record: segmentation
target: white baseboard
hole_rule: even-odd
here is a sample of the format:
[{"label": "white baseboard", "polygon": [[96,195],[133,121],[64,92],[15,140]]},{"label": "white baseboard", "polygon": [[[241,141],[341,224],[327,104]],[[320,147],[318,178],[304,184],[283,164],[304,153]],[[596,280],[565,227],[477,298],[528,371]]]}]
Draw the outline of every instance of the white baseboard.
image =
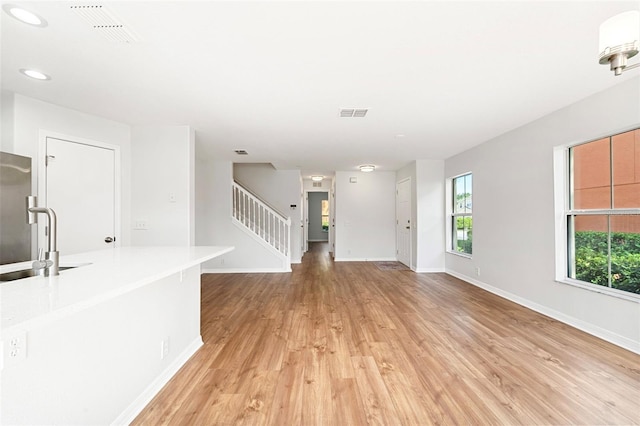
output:
[{"label": "white baseboard", "polygon": [[200,274],[207,273],[214,274],[237,273],[285,273],[292,272],[291,268],[220,268],[218,269],[202,269]]},{"label": "white baseboard", "polygon": [[161,372],[159,376],[154,380],[150,384],[112,423],[112,425],[129,425],[140,413],[155,396],[169,381],[177,372],[203,344],[201,336],[199,336],[191,343],[185,349],[165,370]]},{"label": "white baseboard", "polygon": [[469,283],[513,302],[566,324],[613,344],[638,354],[640,354],[640,343],[602,328],[536,303],[465,275],[446,269],[446,273]]},{"label": "white baseboard", "polygon": [[397,259],[395,258],[341,258],[335,257],[334,260],[336,262],[371,262],[390,261],[397,261]]},{"label": "white baseboard", "polygon": [[417,273],[442,273],[446,272],[444,268],[417,268],[412,270]]}]

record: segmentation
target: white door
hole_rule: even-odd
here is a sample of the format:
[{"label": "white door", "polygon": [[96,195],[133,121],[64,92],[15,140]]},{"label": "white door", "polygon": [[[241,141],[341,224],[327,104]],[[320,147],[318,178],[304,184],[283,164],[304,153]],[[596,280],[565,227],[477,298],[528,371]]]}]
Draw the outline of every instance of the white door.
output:
[{"label": "white door", "polygon": [[336,199],[335,180],[335,176],[332,180],[330,195],[330,201],[329,205],[330,209],[330,213],[329,237],[330,250],[332,257],[335,257],[335,233]]},{"label": "white door", "polygon": [[397,225],[396,235],[397,237],[397,260],[402,263],[410,267],[411,257],[411,180],[407,179],[397,183],[396,209]]},{"label": "white door", "polygon": [[115,150],[76,142],[47,137],[46,142],[46,205],[56,212],[58,223],[57,235],[60,254],[64,255],[106,248],[115,246],[116,235],[115,228],[116,206]]}]

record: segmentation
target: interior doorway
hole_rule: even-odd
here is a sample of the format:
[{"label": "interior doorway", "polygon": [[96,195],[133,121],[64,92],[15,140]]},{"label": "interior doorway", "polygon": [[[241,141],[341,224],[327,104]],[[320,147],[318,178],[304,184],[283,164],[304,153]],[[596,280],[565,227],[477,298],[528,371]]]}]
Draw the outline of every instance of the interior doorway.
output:
[{"label": "interior doorway", "polygon": [[307,242],[329,242],[329,196],[328,192],[309,192],[307,199],[308,211],[307,224]]},{"label": "interior doorway", "polygon": [[411,268],[411,179],[406,179],[397,183],[396,202],[396,226],[397,260],[402,263]]},{"label": "interior doorway", "polygon": [[[90,141],[68,138],[46,137],[44,145],[43,191],[40,195],[39,204],[53,209],[58,219],[58,248],[61,255],[65,255],[113,247],[119,245],[119,192],[118,176],[119,162],[119,151],[117,147]],[[44,221],[39,221],[39,234],[44,236]]]}]

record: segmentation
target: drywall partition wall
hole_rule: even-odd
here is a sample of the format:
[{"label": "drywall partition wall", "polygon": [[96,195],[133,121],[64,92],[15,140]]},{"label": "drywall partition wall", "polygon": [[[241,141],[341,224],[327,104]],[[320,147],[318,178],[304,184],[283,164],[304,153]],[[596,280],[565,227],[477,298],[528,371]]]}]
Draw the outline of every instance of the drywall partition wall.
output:
[{"label": "drywall partition wall", "polygon": [[13,144],[14,136],[13,138],[14,124],[14,92],[2,91],[0,93],[0,151],[13,153]]},{"label": "drywall partition wall", "polygon": [[196,245],[220,245],[236,247],[233,251],[203,264],[203,273],[249,272],[285,272],[290,270],[290,266],[285,263],[280,257],[254,239],[233,222],[231,214],[232,208],[232,193],[231,186],[233,179],[233,165],[230,161],[212,160],[200,157],[196,163],[196,192],[197,196],[196,205]]},{"label": "drywall partition wall", "polygon": [[417,215],[416,230],[417,252],[415,267],[416,272],[443,272],[445,268],[445,211],[444,204],[445,200],[444,191],[444,160],[416,160],[416,195],[414,199]]},{"label": "drywall partition wall", "polygon": [[[377,171],[370,173],[348,172],[336,172],[335,205],[336,232],[335,239],[335,261],[363,261],[396,260],[395,219],[395,195],[396,173],[392,172]],[[357,182],[351,182],[353,177]]]},{"label": "drywall partition wall", "polygon": [[312,242],[315,241],[328,241],[328,229],[323,231],[322,224],[322,200],[328,200],[328,192],[308,192],[308,205],[309,209],[308,216],[308,241]]},{"label": "drywall partition wall", "polygon": [[408,178],[411,178],[411,220],[412,224],[411,233],[412,254],[411,265],[412,269],[417,272],[443,272],[445,268],[444,250],[445,246],[444,183],[444,160],[416,160],[396,172],[396,183]]},{"label": "drywall partition wall", "polygon": [[310,179],[303,179],[303,191],[307,192],[307,191],[311,192],[316,191],[330,191],[332,178],[326,177],[321,181],[315,182]]},{"label": "drywall partition wall", "polygon": [[591,140],[640,124],[640,76],[612,87],[476,147],[446,160],[445,175],[451,177],[469,171],[473,173],[474,222],[473,237],[473,258],[469,259],[449,253],[445,254],[447,272],[622,346],[640,353],[640,307],[639,303],[555,282],[554,196],[553,151],[555,146]]},{"label": "drywall partition wall", "polygon": [[133,168],[132,173],[132,245],[142,246],[165,245],[173,245],[182,246],[195,244],[194,219],[195,210],[194,179],[195,171],[194,161],[195,157],[194,146],[195,138],[194,131],[188,126],[135,126],[131,132],[131,148]]},{"label": "drywall partition wall", "polygon": [[302,217],[303,209],[301,205],[302,193],[299,170],[277,170],[270,164],[235,163],[233,169],[233,178],[277,211],[287,217],[291,217],[291,263],[301,263],[303,238]]},{"label": "drywall partition wall", "polygon": [[[13,132],[12,153],[35,158],[45,153],[40,153],[40,138],[48,133],[53,133],[58,136],[63,135],[96,141],[108,144],[120,146],[121,158],[121,202],[122,246],[131,244],[130,224],[131,194],[130,190],[131,174],[130,126],[117,122],[55,105],[20,95],[16,93],[13,97],[13,114],[4,110],[3,114],[13,118]],[[40,171],[34,168],[32,176],[35,190]],[[2,108],[12,108],[10,103]],[[40,163],[34,161],[34,166]]]}]

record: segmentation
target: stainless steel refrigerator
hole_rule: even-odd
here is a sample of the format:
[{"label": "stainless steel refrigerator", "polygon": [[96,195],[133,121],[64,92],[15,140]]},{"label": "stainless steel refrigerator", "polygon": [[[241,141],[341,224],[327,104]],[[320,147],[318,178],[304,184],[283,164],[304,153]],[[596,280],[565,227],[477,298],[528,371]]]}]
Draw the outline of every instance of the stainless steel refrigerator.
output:
[{"label": "stainless steel refrigerator", "polygon": [[0,264],[6,264],[31,260],[31,226],[27,223],[26,206],[26,197],[32,194],[32,179],[31,175],[32,167],[32,162],[31,158],[8,153],[0,152]]}]

